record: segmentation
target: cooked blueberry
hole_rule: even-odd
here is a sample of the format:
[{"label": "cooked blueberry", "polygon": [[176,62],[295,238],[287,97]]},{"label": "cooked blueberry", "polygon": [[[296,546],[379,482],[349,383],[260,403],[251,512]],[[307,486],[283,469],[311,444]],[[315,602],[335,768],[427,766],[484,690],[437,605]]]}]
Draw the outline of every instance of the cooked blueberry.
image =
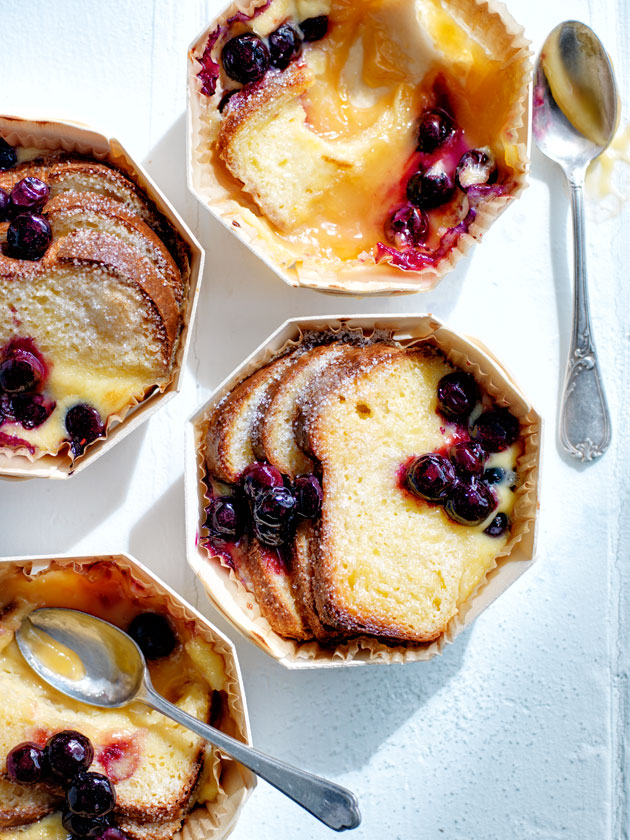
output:
[{"label": "cooked blueberry", "polygon": [[418,246],[425,241],[429,228],[428,217],[424,211],[412,205],[405,205],[393,213],[385,225],[385,234],[387,241],[397,249]]},{"label": "cooked blueberry", "polygon": [[15,417],[12,404],[12,400],[10,395],[0,392],[0,425],[5,422],[11,422],[15,420]]},{"label": "cooked blueberry", "polygon": [[0,189],[0,221],[4,221],[9,218],[10,204],[10,199],[8,195],[4,189]]},{"label": "cooked blueberry", "polygon": [[318,16],[306,19],[299,24],[300,30],[302,31],[303,39],[308,42],[318,41],[326,36],[328,29],[328,17],[325,15]]},{"label": "cooked blueberry", "polygon": [[468,190],[470,187],[483,185],[492,183],[496,180],[497,174],[496,166],[490,150],[478,149],[472,149],[463,154],[456,169],[455,179],[458,186],[464,191]]},{"label": "cooked blueberry", "polygon": [[12,189],[10,194],[11,210],[12,215],[17,215],[25,211],[36,212],[40,211],[44,206],[50,195],[50,190],[47,184],[36,177],[28,176],[15,184]]},{"label": "cooked blueberry", "polygon": [[424,209],[433,209],[446,203],[451,197],[455,189],[453,179],[445,172],[442,162],[437,162],[428,168],[418,172],[409,179],[406,192],[408,200],[413,204]]},{"label": "cooked blueberry", "polygon": [[431,153],[446,142],[450,138],[454,132],[454,125],[452,120],[448,114],[440,109],[431,109],[424,112],[419,123],[418,134],[418,150],[424,153]]},{"label": "cooked blueberry", "polygon": [[8,754],[6,762],[7,774],[12,781],[24,785],[29,785],[38,783],[44,779],[48,769],[44,750],[36,744],[31,742],[25,742],[13,748]]},{"label": "cooked blueberry", "polygon": [[66,809],[62,815],[62,825],[71,835],[78,837],[95,838],[102,835],[106,829],[110,828],[110,814],[98,817],[86,817],[76,814],[71,811]]},{"label": "cooked blueberry", "polygon": [[283,477],[279,470],[269,464],[260,462],[254,462],[246,467],[241,474],[241,485],[244,493],[249,497],[253,499],[260,493],[265,491],[272,487],[280,487],[284,486]]},{"label": "cooked blueberry", "polygon": [[128,629],[128,633],[138,645],[147,660],[159,659],[170,655],[177,645],[177,640],[174,632],[167,618],[160,614],[148,612],[140,614],[133,619]]},{"label": "cooked blueberry", "polygon": [[26,213],[22,213],[11,221],[7,231],[7,253],[10,257],[27,260],[38,260],[44,255],[52,240],[52,232],[48,221],[41,215]]},{"label": "cooked blueberry", "polygon": [[295,513],[296,501],[291,491],[285,487],[273,487],[255,497],[253,508],[253,528],[254,534],[260,542],[269,547],[276,547],[285,543],[289,539]]},{"label": "cooked blueberry", "polygon": [[481,414],[475,422],[471,430],[471,437],[479,442],[487,452],[499,452],[505,450],[517,441],[519,434],[519,421],[505,409],[496,409]]},{"label": "cooked blueberry", "polygon": [[504,470],[497,467],[493,467],[485,470],[482,477],[483,481],[488,484],[496,484],[501,482],[504,478],[506,474]]},{"label": "cooked blueberry", "polygon": [[74,406],[67,411],[65,418],[65,426],[70,439],[72,453],[76,457],[81,454],[89,443],[104,435],[104,427],[99,413],[93,406],[81,403]]},{"label": "cooked blueberry", "polygon": [[64,730],[51,737],[46,746],[46,755],[51,772],[57,777],[65,781],[71,780],[77,773],[88,769],[94,758],[94,749],[89,739],[81,733],[71,730]]},{"label": "cooked blueberry", "polygon": [[66,802],[69,809],[75,814],[85,817],[98,817],[109,813],[114,807],[116,800],[115,790],[111,781],[104,775],[92,772],[83,772],[76,776],[66,790]]},{"label": "cooked blueberry", "polygon": [[16,393],[24,391],[35,390],[45,377],[45,370],[43,365],[36,355],[26,350],[18,348],[10,352],[0,365],[0,388],[9,393]]},{"label": "cooked blueberry", "polygon": [[8,170],[17,164],[17,155],[15,149],[11,146],[2,138],[0,138],[0,171]]},{"label": "cooked blueberry", "polygon": [[57,404],[38,394],[19,393],[12,396],[11,401],[12,413],[16,421],[22,425],[25,429],[33,429],[39,427],[48,419]]},{"label": "cooked blueberry", "polygon": [[128,840],[128,836],[118,827],[111,826],[107,828],[100,834],[96,835],[96,840]]},{"label": "cooked blueberry", "polygon": [[407,468],[406,483],[409,490],[416,495],[426,500],[439,503],[444,502],[456,481],[456,474],[453,464],[442,455],[429,453],[415,458]]},{"label": "cooked blueberry", "polygon": [[448,419],[460,420],[468,416],[474,407],[479,397],[479,390],[475,380],[471,374],[456,371],[442,377],[438,384],[437,391],[438,411]]},{"label": "cooked blueberry", "polygon": [[450,447],[448,451],[448,456],[458,472],[465,474],[478,475],[483,472],[484,465],[487,455],[479,444],[474,441],[467,441],[457,443]]},{"label": "cooked blueberry", "polygon": [[476,525],[484,521],[498,505],[497,499],[491,488],[476,478],[472,476],[469,480],[457,482],[445,504],[445,511],[450,518],[459,524],[468,525]]},{"label": "cooked blueberry", "polygon": [[258,81],[263,77],[269,67],[270,57],[267,47],[260,37],[253,33],[244,33],[229,40],[222,49],[221,58],[225,73],[234,80],[242,84]]},{"label": "cooked blueberry", "polygon": [[206,510],[207,517],[205,524],[213,535],[232,541],[239,539],[245,529],[245,514],[239,501],[234,496],[224,496],[212,499]]},{"label": "cooked blueberry", "polygon": [[298,477],[294,480],[293,487],[296,503],[296,512],[298,516],[309,519],[313,519],[319,516],[323,499],[323,493],[321,485],[319,481],[315,475],[303,475]]},{"label": "cooked blueberry", "polygon": [[299,54],[301,48],[302,40],[299,34],[293,27],[288,24],[283,24],[268,36],[270,60],[271,65],[276,68],[281,70],[285,69],[294,57]]},{"label": "cooked blueberry", "polygon": [[509,519],[505,513],[502,512],[497,514],[490,524],[484,530],[485,533],[493,537],[500,537],[509,529]]}]

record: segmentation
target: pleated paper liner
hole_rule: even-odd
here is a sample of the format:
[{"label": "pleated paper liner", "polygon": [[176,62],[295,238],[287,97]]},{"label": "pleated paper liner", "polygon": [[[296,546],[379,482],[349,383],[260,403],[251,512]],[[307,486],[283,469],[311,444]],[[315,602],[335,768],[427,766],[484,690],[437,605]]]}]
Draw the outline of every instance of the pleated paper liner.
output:
[{"label": "pleated paper liner", "polygon": [[97,160],[110,163],[128,177],[142,190],[174,228],[188,248],[190,259],[190,274],[187,296],[182,305],[182,327],[174,362],[171,380],[163,390],[152,388],[143,397],[108,419],[106,437],[96,440],[74,464],[65,448],[56,455],[31,453],[24,448],[14,450],[8,447],[0,447],[0,478],[47,478],[64,479],[81,471],[148,419],[162,404],[170,399],[178,392],[190,342],[192,323],[196,309],[203,267],[204,253],[202,247],[177,212],[143,168],[130,155],[119,142],[82,125],[63,121],[35,120],[11,116],[0,116],[0,134],[9,144],[46,151],[61,151],[91,156]]},{"label": "pleated paper liner", "polygon": [[[496,75],[511,85],[509,104],[506,108],[505,121],[500,135],[505,146],[512,175],[508,193],[482,202],[467,233],[460,235],[455,246],[434,265],[429,265],[418,271],[404,271],[384,262],[351,260],[334,262],[305,256],[298,247],[292,248],[244,191],[219,160],[214,147],[221,118],[217,107],[221,91],[209,98],[201,92],[201,84],[197,76],[201,68],[200,60],[211,33],[235,15],[251,16],[255,10],[270,5],[266,0],[239,0],[228,5],[191,44],[188,55],[188,187],[204,206],[288,285],[306,287],[329,293],[360,295],[388,295],[430,290],[452,269],[475,241],[479,241],[497,217],[522,191],[526,184],[529,164],[531,73],[529,41],[524,37],[523,29],[511,16],[503,3],[492,0],[453,0],[440,4],[497,62]],[[422,0],[430,8],[436,5],[435,0]]]},{"label": "pleated paper liner", "polygon": [[[215,607],[248,639],[288,668],[306,668],[428,660],[437,654],[534,562],[541,432],[541,419],[511,376],[483,345],[451,330],[433,315],[358,315],[297,318],[287,321],[262,344],[218,387],[205,405],[192,417],[187,430],[186,461],[186,519],[188,560]],[[300,642],[283,638],[273,631],[261,613],[253,596],[228,566],[203,544],[207,534],[204,509],[209,501],[205,479],[205,439],[210,415],[220,400],[240,382],[274,357],[299,344],[306,329],[334,332],[351,330],[369,336],[380,329],[405,348],[426,341],[439,349],[454,366],[471,372],[482,387],[500,406],[506,406],[520,421],[523,452],[518,462],[519,485],[516,495],[510,540],[471,596],[462,604],[442,635],[434,643],[386,645],[373,638],[363,636],[335,648],[324,647],[314,641]]]},{"label": "pleated paper liner", "polygon": [[[65,555],[24,558],[17,557],[0,559],[0,587],[14,575],[23,573],[29,580],[46,571],[69,569],[80,575],[90,575],[90,568],[99,568],[99,564],[113,565],[123,575],[123,593],[141,604],[144,600],[149,611],[159,605],[178,623],[193,625],[195,630],[223,660],[226,678],[225,687],[227,718],[222,724],[222,730],[245,743],[252,743],[240,669],[234,647],[230,641],[203,616],[145,567],[128,554],[111,555],[74,557]],[[235,825],[243,805],[256,784],[256,776],[231,758],[221,756],[213,749],[214,770],[218,793],[215,800],[202,806],[198,805],[187,815],[181,830],[175,837],[179,840],[219,840],[228,836]]]}]

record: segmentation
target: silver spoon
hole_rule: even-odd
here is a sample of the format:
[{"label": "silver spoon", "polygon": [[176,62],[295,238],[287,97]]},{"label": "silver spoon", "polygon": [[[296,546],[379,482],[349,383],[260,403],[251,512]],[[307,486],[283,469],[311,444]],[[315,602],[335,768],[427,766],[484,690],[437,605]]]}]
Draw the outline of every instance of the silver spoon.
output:
[{"label": "silver spoon", "polygon": [[612,140],[618,122],[618,96],[612,65],[599,39],[587,25],[574,21],[564,21],[547,36],[536,65],[533,107],[533,133],[540,150],[561,166],[569,182],[574,232],[574,303],[572,335],[560,412],[559,434],[562,445],[569,454],[583,461],[589,461],[602,455],[609,446],[611,434],[610,417],[591,330],[587,288],[583,200],[583,187],[588,164],[603,152]]},{"label": "silver spoon", "polygon": [[[152,686],[143,655],[136,643],[123,631],[109,623],[83,612],[62,608],[42,608],[33,611],[24,619],[16,634],[17,644],[26,661],[39,676],[57,690],[81,702],[104,708],[117,708],[138,701],[158,711],[199,735],[247,767],[304,808],[330,828],[340,831],[357,827],[361,820],[356,797],[345,788],[268,756],[185,713],[158,694]],[[60,646],[63,659],[61,663],[50,653]],[[54,668],[70,660],[75,667]]]}]

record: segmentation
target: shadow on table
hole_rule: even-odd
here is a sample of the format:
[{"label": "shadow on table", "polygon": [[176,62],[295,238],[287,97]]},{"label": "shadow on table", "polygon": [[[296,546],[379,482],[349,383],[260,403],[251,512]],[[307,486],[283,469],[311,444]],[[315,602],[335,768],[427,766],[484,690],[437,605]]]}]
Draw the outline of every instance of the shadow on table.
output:
[{"label": "shadow on table", "polygon": [[169,585],[186,599],[194,604],[196,597],[194,585],[194,577],[187,564],[185,554],[184,495],[184,479],[181,475],[167,490],[145,513],[136,523],[129,533],[129,550],[131,554],[154,571]]},{"label": "shadow on table", "polygon": [[[129,435],[83,471],[67,480],[34,479],[22,482],[0,482],[1,513],[0,518],[2,533],[0,552],[5,555],[50,554],[65,552],[96,528],[115,510],[120,507],[128,491],[129,485],[147,428],[145,424]],[[46,510],[46,520],[33,519],[38,510]],[[94,551],[102,550],[94,545]]]}]

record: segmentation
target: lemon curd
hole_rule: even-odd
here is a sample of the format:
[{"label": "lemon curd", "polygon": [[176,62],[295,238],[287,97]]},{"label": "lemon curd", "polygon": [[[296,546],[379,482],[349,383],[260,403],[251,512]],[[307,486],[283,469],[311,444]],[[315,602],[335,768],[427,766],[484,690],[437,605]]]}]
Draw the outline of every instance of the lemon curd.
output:
[{"label": "lemon curd", "polygon": [[[489,149],[498,169],[499,195],[510,193],[522,157],[513,128],[517,98],[524,93],[523,66],[502,48],[496,54],[477,6],[452,0],[366,0],[360,4],[349,0],[274,0],[250,19],[236,18],[220,40],[250,31],[264,38],[286,21],[295,26],[307,16],[328,15],[327,36],[303,45],[300,60],[306,67],[311,80],[305,90],[296,90],[295,101],[303,112],[303,123],[293,114],[283,138],[274,136],[273,121],[292,105],[283,100],[268,127],[255,126],[259,136],[250,154],[262,168],[264,149],[285,145],[286,156],[300,164],[279,163],[278,180],[304,181],[298,209],[273,224],[274,231],[297,260],[322,260],[331,264],[389,261],[392,255],[378,245],[386,240],[385,226],[392,213],[406,201],[405,192],[408,179],[419,166],[417,123],[424,109],[446,107],[460,133],[461,143],[447,154],[458,158],[446,162],[452,172],[464,150],[482,147]],[[438,262],[455,245],[459,234],[467,231],[475,217],[469,215],[473,202],[464,191],[429,211],[430,229],[422,245],[424,259],[413,265],[396,262],[399,268],[417,268]],[[268,197],[251,185],[249,176],[226,165],[215,149],[211,156],[222,183],[227,189],[242,187],[241,199],[251,209],[274,219]],[[317,155],[321,178],[312,177],[312,161],[303,166],[305,154]],[[277,166],[276,155],[270,153],[266,166]]]}]

